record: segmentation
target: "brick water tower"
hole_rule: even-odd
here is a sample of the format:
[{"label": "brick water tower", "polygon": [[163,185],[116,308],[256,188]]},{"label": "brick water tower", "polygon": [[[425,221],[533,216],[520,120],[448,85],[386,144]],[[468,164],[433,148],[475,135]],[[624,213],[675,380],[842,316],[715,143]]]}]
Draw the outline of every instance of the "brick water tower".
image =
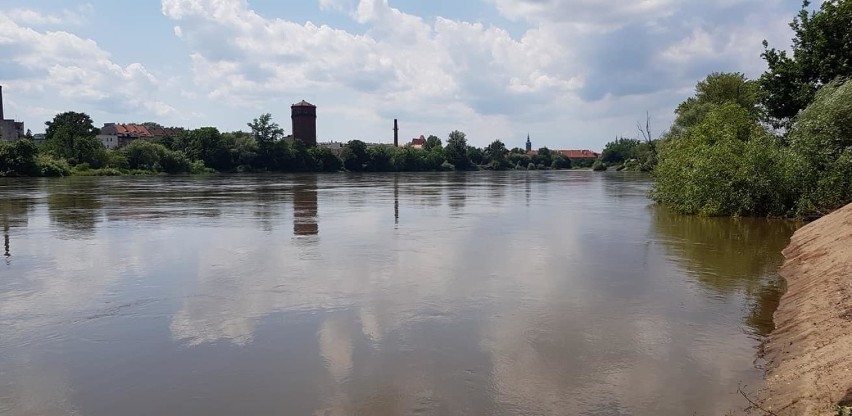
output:
[{"label": "brick water tower", "polygon": [[303,100],[291,106],[292,130],[294,140],[298,140],[308,147],[316,147],[317,142],[316,125],[316,106],[315,106]]}]

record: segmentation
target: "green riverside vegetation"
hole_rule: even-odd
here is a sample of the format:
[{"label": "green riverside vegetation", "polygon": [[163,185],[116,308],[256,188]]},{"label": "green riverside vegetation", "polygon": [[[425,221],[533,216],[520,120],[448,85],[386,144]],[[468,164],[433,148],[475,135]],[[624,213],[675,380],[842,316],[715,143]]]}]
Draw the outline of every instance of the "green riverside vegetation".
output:
[{"label": "green riverside vegetation", "polygon": [[345,170],[356,172],[402,172],[460,170],[571,169],[572,161],[543,148],[534,157],[519,149],[509,150],[497,139],[484,149],[469,146],[464,132],[454,131],[449,134],[446,145],[436,136],[430,136],[422,149],[384,145],[369,145],[359,140],[352,140],[337,154],[325,147],[307,148],[299,141],[284,140],[283,131],[272,119],[270,114],[264,114],[247,124],[251,132],[221,132],[212,126],[183,131],[174,136],[145,140],[135,140],[116,150],[107,150],[96,137],[98,132],[89,116],[83,113],[67,112],[56,115],[47,125],[44,145],[38,146],[26,139],[15,142],[0,142],[0,176],[134,175],[231,172],[334,172]]},{"label": "green riverside vegetation", "polygon": [[605,170],[606,164],[617,165],[619,169],[652,171],[655,181],[651,198],[681,213],[711,216],[758,216],[812,218],[824,215],[852,201],[852,52],[852,0],[824,1],[818,11],[809,11],[810,2],[804,2],[800,13],[791,24],[795,34],[791,54],[773,49],[765,42],[763,56],[769,68],[758,80],[749,80],[741,73],[713,73],[697,84],[694,96],[687,99],[676,108],[676,118],[670,130],[654,141],[644,133],[646,140],[618,139],[606,145],[600,161]]}]

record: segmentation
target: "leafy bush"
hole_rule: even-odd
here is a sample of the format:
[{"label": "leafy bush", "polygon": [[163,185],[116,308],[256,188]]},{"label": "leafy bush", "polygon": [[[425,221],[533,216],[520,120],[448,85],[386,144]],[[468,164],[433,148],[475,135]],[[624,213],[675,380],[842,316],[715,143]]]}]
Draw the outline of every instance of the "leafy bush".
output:
[{"label": "leafy bush", "polygon": [[592,170],[595,171],[606,171],[607,169],[607,165],[601,161],[600,160],[596,160],[592,165]]},{"label": "leafy bush", "polygon": [[343,163],[330,149],[322,147],[319,147],[310,149],[311,156],[317,162],[317,170],[327,172],[336,172],[342,169]]},{"label": "leafy bush", "polygon": [[570,160],[561,156],[557,156],[559,157],[554,158],[552,163],[551,166],[552,169],[570,169],[572,168],[572,164]]},{"label": "leafy bush", "polygon": [[142,140],[136,140],[131,143],[122,149],[126,157],[129,169],[146,170],[155,172],[178,173],[190,172],[191,167],[191,163],[185,154],[179,151],[173,151],[160,144]]},{"label": "leafy bush", "polygon": [[36,158],[38,154],[38,149],[30,140],[19,140],[12,143],[0,141],[0,176],[27,176],[37,174],[37,165]]},{"label": "leafy bush", "polygon": [[682,135],[661,142],[660,161],[655,170],[656,181],[652,193],[654,199],[673,208],[679,212],[688,214],[745,216],[750,215],[766,215],[779,216],[786,215],[791,202],[791,192],[789,180],[786,175],[784,154],[764,128],[756,122],[746,109],[734,103],[727,103],[712,109],[700,123],[686,130]]},{"label": "leafy bush", "polygon": [[118,151],[107,151],[107,155],[105,167],[109,168],[122,169],[129,169],[129,164],[127,156],[124,152]]},{"label": "leafy bush", "polygon": [[36,159],[37,174],[40,176],[51,177],[60,177],[69,176],[71,173],[71,169],[67,162],[63,159],[58,159],[48,154],[39,154]]},{"label": "leafy bush", "polygon": [[852,201],[852,140],[852,81],[841,82],[837,81],[826,85],[817,93],[814,102],[800,113],[787,139],[793,159],[791,166],[793,178],[801,195],[796,204],[796,213],[801,216],[823,215]]}]

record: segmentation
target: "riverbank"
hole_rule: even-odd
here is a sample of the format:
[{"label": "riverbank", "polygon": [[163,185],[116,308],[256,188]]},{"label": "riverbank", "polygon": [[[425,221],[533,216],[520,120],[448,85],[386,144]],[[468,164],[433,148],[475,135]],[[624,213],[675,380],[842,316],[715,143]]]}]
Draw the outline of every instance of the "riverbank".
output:
[{"label": "riverbank", "polygon": [[785,262],[780,272],[787,282],[787,289],[775,314],[775,329],[767,341],[766,354],[769,364],[763,396],[763,407],[779,415],[818,415],[837,414],[837,406],[852,406],[852,203],[798,230],[791,239],[789,246],[784,250]]}]

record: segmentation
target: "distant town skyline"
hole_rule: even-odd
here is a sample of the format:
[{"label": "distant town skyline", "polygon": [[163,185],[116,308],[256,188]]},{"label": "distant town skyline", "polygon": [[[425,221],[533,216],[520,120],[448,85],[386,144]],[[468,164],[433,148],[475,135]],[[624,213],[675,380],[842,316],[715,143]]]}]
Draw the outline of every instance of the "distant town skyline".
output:
[{"label": "distant town skyline", "polygon": [[764,69],[761,43],[765,38],[775,47],[787,48],[793,33],[787,25],[801,3],[781,0],[718,0],[703,2],[676,0],[590,2],[583,0],[497,0],[406,2],[389,0],[322,0],[299,2],[227,0],[170,0],[137,2],[33,0],[6,0],[0,10],[0,85],[4,86],[6,118],[22,121],[36,134],[44,130],[44,122],[63,111],[87,112],[97,124],[157,122],[167,126],[194,127],[213,126],[225,131],[247,130],[246,123],[266,111],[290,134],[290,105],[305,100],[318,105],[317,135],[319,141],[393,141],[393,119],[399,119],[400,142],[431,133],[444,139],[451,130],[464,130],[471,144],[482,147],[499,138],[509,147],[523,147],[529,132],[535,147],[598,149],[616,136],[636,137],[636,125],[649,111],[655,135],[670,126],[675,106],[690,95],[696,82],[712,71],[739,71],[756,78]]}]

